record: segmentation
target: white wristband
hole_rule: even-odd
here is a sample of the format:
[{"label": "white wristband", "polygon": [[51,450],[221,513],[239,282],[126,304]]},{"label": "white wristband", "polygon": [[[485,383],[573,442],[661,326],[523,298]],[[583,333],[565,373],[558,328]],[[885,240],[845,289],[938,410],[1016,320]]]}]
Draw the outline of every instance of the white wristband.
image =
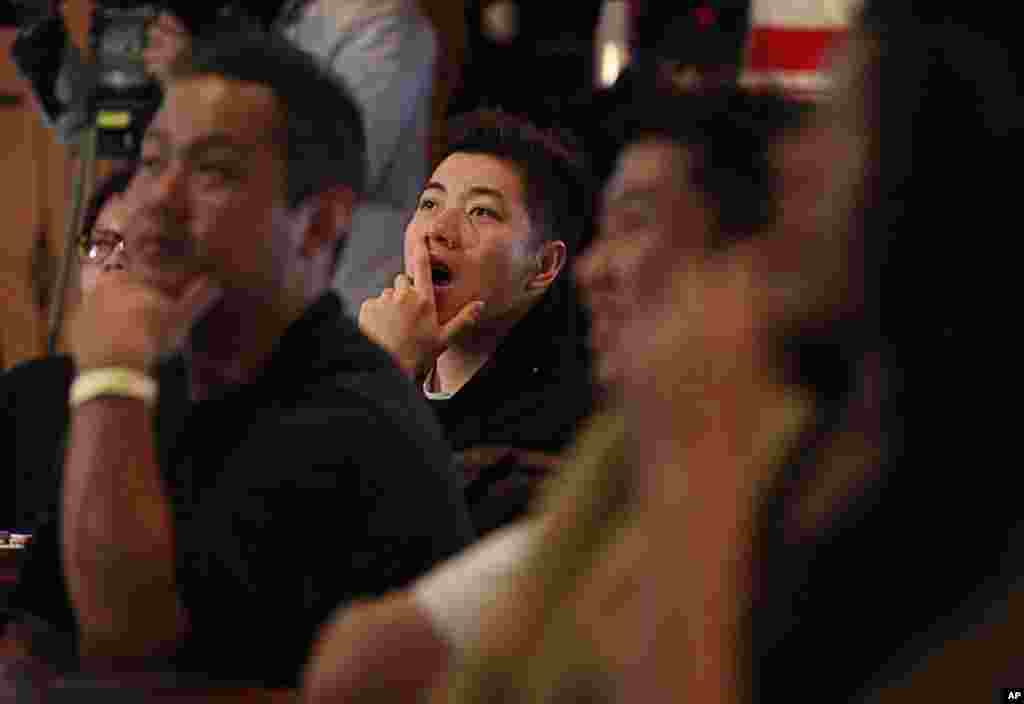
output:
[{"label": "white wristband", "polygon": [[113,396],[140,399],[150,406],[155,403],[158,387],[155,379],[139,371],[128,368],[109,367],[90,370],[79,374],[71,385],[68,404],[73,408],[93,399],[104,396]]}]

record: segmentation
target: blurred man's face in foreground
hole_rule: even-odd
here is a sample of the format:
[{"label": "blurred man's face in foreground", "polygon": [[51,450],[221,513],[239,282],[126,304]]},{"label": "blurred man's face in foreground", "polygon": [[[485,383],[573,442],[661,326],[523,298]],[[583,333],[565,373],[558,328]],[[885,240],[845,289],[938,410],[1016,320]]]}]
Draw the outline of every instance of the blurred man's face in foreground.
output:
[{"label": "blurred man's face in foreground", "polygon": [[590,344],[597,378],[602,383],[613,386],[619,381],[626,355],[630,355],[630,340],[624,339],[623,330],[626,324],[662,287],[670,266],[680,258],[700,258],[710,237],[712,216],[699,190],[695,188],[690,179],[691,155],[688,150],[667,140],[652,138],[631,144],[623,150],[605,190],[598,234],[578,265],[577,274],[580,287],[591,314]]}]

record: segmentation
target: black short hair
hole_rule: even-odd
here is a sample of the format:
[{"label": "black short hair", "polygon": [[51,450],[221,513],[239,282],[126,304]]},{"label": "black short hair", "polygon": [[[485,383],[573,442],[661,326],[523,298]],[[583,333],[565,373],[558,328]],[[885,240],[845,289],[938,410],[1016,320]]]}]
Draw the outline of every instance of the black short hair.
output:
[{"label": "black short hair", "polygon": [[449,142],[439,161],[455,153],[468,153],[489,155],[515,165],[521,173],[526,197],[526,208],[538,243],[556,240],[564,242],[570,256],[575,255],[586,232],[593,222],[594,191],[583,154],[572,135],[568,131],[540,129],[523,117],[498,110],[483,109],[454,117],[449,128]]},{"label": "black short hair", "polygon": [[79,237],[80,242],[84,243],[91,239],[91,234],[101,211],[110,200],[115,196],[125,192],[128,188],[137,170],[137,162],[129,162],[117,166],[98,184],[91,195],[85,207]]},{"label": "black short hair", "polygon": [[279,102],[284,122],[280,137],[285,144],[287,196],[289,206],[296,207],[309,197],[335,186],[348,186],[358,195],[365,191],[367,174],[366,138],[361,112],[342,80],[311,56],[281,36],[240,31],[219,37],[217,41],[202,43],[192,57],[190,63],[175,73],[175,78],[196,75],[216,75],[228,79],[267,86]]},{"label": "black short hair", "polygon": [[713,248],[721,248],[756,235],[776,221],[778,201],[778,178],[771,151],[783,132],[798,127],[810,110],[809,106],[775,93],[751,93],[728,85],[710,93],[669,95],[649,93],[633,104],[616,111],[607,122],[607,131],[620,150],[631,144],[651,139],[661,139],[688,150],[692,154],[690,181],[704,196],[713,212],[716,226],[707,245]]},{"label": "black short hair", "polygon": [[712,3],[687,0],[674,2],[640,2],[633,30],[633,43],[643,60],[664,60],[678,62],[683,65],[701,67],[730,66],[738,72],[749,24],[750,0],[722,0]]}]

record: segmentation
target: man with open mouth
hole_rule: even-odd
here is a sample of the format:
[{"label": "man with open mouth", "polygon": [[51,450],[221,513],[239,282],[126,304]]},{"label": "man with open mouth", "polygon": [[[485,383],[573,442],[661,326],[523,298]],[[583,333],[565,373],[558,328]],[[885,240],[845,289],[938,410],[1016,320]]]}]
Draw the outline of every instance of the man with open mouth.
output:
[{"label": "man with open mouth", "polygon": [[359,318],[363,331],[390,352],[410,377],[415,379],[439,416],[450,444],[458,454],[472,448],[492,461],[464,463],[489,465],[485,471],[467,471],[467,497],[478,532],[482,534],[521,515],[529,502],[534,476],[521,466],[519,450],[558,453],[573,437],[578,423],[592,407],[588,366],[581,357],[582,344],[575,328],[579,315],[566,269],[592,212],[592,192],[578,158],[560,139],[510,115],[480,111],[461,117],[453,127],[451,144],[423,190],[405,232],[405,272],[397,276],[393,287],[363,304]]}]

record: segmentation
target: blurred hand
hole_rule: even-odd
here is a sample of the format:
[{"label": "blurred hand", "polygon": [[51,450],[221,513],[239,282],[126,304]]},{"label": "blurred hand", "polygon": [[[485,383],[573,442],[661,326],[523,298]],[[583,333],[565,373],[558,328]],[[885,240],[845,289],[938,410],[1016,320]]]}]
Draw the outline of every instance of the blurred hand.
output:
[{"label": "blurred hand", "polygon": [[469,303],[453,318],[443,326],[439,324],[428,251],[423,247],[416,250],[411,263],[413,275],[399,274],[395,280],[395,287],[387,289],[378,297],[369,299],[362,304],[359,314],[359,324],[364,333],[390,353],[405,373],[414,378],[426,373],[438,357],[455,338],[467,332],[479,321],[484,304],[478,301]]},{"label": "blurred hand", "polygon": [[[756,464],[761,472],[768,469],[750,461],[766,450],[762,443],[771,441],[771,429],[790,416],[774,414],[773,410],[803,404],[799,393],[783,386],[777,362],[769,352],[767,321],[762,312],[763,291],[755,274],[753,253],[740,250],[696,263],[688,262],[664,278],[665,285],[651,296],[626,331],[633,353],[628,356],[623,392],[632,437],[639,452],[649,454],[649,465],[666,467],[668,457],[653,457],[654,453],[671,453],[673,464],[684,460],[680,455],[712,454],[701,462],[701,472],[690,472],[689,483],[725,480],[716,466],[706,466],[707,461],[745,471]],[[658,477],[656,471],[643,478],[651,497],[664,496],[666,477]],[[733,476],[728,484],[737,490],[751,490],[758,483],[753,476]],[[695,466],[692,460],[685,461],[686,466]]]},{"label": "blurred hand", "polygon": [[755,275],[754,257],[740,248],[672,271],[627,331],[632,344],[623,391],[633,455],[640,485],[641,527],[649,540],[639,595],[643,613],[637,620],[636,640],[630,647],[636,658],[623,681],[625,700],[726,702],[738,700],[742,661],[735,644],[744,642],[743,616],[748,610],[758,502],[808,421],[812,407],[801,391],[783,384],[776,360],[771,354],[761,285]]},{"label": "blurred hand", "polygon": [[220,290],[205,277],[198,277],[185,287],[180,297],[174,298],[143,282],[128,272],[113,271],[100,278],[90,296],[86,297],[70,320],[70,348],[79,370],[112,366],[133,368],[147,373],[161,358],[180,348],[194,324],[220,298]]},{"label": "blurred hand", "polygon": [[163,12],[149,25],[146,46],[143,52],[143,58],[147,71],[160,81],[164,81],[175,64],[187,60],[191,51],[191,35],[180,19],[170,12]]},{"label": "blurred hand", "polygon": [[303,678],[301,701],[307,704],[327,704],[341,701],[392,702],[424,702],[423,694],[445,674],[453,657],[452,647],[410,590],[398,590],[378,599],[355,603],[338,609],[322,628]]}]

